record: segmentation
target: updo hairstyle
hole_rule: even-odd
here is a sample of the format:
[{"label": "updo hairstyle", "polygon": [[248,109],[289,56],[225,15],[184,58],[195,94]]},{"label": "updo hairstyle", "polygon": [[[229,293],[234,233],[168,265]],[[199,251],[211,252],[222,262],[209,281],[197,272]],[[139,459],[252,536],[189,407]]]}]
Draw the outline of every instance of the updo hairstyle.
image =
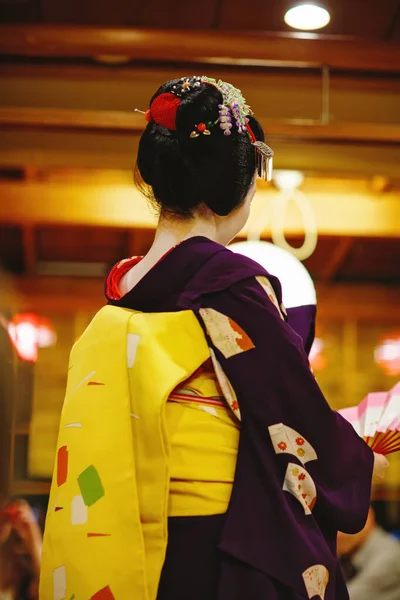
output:
[{"label": "updo hairstyle", "polygon": [[[223,97],[218,88],[201,80],[196,88],[181,97],[174,118],[175,130],[167,128],[152,119],[148,124],[140,139],[135,174],[135,184],[139,189],[158,209],[163,215],[189,219],[193,217],[197,208],[204,202],[218,216],[226,216],[240,206],[244,201],[255,176],[256,166],[256,155],[250,136],[245,133],[240,133],[234,124],[229,135],[225,135],[218,122],[219,108],[223,103]],[[172,91],[178,85],[180,80],[172,80],[161,86],[150,101],[150,111],[155,98]],[[249,125],[258,141],[264,141],[264,134],[261,126],[257,120],[249,115]],[[194,138],[190,135],[199,123],[209,123],[210,135],[201,134]]]}]

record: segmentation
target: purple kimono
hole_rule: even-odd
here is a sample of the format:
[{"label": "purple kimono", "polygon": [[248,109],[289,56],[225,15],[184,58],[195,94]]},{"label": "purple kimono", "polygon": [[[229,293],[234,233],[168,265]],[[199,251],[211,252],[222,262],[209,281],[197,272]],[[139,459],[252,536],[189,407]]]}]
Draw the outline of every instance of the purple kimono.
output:
[{"label": "purple kimono", "polygon": [[[324,600],[346,600],[348,595],[336,556],[336,536],[338,530],[351,533],[362,529],[368,514],[374,454],[347,422],[329,407],[310,370],[305,349],[312,344],[314,315],[313,308],[295,309],[284,319],[258,278],[269,277],[280,306],[281,291],[279,282],[256,263],[203,237],[186,240],[169,253],[121,300],[108,300],[112,304],[147,312],[193,310],[198,317],[216,360],[230,381],[237,398],[241,415],[241,430],[236,472],[228,511],[224,516],[170,519],[170,535],[166,561],[160,585],[159,599],[202,598],[206,600],[295,600],[317,598]],[[232,339],[225,344],[216,330],[218,319],[224,319],[241,332],[246,343],[243,350],[235,351]],[[189,561],[201,563],[211,544],[215,547],[214,561],[205,562],[204,581],[192,581],[192,591],[187,588],[195,574],[191,572]],[[174,575],[181,585],[173,584]],[[178,589],[171,593],[172,584]]]}]

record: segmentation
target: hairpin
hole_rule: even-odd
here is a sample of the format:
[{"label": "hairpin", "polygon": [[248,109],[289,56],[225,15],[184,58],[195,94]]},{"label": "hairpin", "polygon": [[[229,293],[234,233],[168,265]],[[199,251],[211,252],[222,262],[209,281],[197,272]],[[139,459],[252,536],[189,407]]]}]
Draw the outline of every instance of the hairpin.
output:
[{"label": "hairpin", "polygon": [[207,135],[211,135],[211,131],[210,131],[215,124],[218,123],[219,119],[218,118],[215,122],[211,121],[207,121],[206,123],[202,122],[196,125],[194,130],[190,133],[190,137],[191,139],[199,137],[200,134]]},{"label": "hairpin", "polygon": [[258,176],[266,181],[271,181],[272,177],[273,158],[274,154],[273,150],[269,146],[263,142],[259,141],[255,141],[252,145],[255,147],[257,156],[257,162]]},{"label": "hairpin", "polygon": [[195,138],[199,137],[200,134],[207,135],[211,135],[211,131],[208,128],[212,126],[212,122],[206,123],[201,122],[195,126],[197,128],[191,132],[189,137],[192,139]]},{"label": "hairpin", "polygon": [[172,86],[171,93],[180,98],[190,92],[200,87],[201,83],[201,77],[194,76],[192,77],[184,77],[180,78],[178,82]]},{"label": "hairpin", "polygon": [[143,111],[135,107],[134,112],[137,112],[143,114],[145,119],[147,122],[151,122],[152,120],[151,110],[149,108],[147,111]]}]

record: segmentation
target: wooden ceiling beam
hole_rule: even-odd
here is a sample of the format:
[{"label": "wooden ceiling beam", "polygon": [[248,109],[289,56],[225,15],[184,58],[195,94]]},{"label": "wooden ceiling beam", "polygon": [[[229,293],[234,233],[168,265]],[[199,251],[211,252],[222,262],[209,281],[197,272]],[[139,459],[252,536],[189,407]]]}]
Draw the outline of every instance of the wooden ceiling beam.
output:
[{"label": "wooden ceiling beam", "polygon": [[341,36],[323,36],[319,34],[275,34],[259,32],[245,32],[202,30],[197,31],[84,27],[53,25],[2,25],[0,29],[0,54],[7,55],[53,57],[94,57],[104,55],[118,56],[161,63],[211,64],[248,66],[319,67],[326,65],[334,69],[398,72],[400,63],[400,44],[357,39]]},{"label": "wooden ceiling beam", "polygon": [[[29,225],[52,224],[88,225],[98,227],[141,228],[154,228],[156,219],[148,208],[145,200],[132,185],[88,185],[30,182],[26,183],[4,182],[0,184],[0,223]],[[319,185],[306,185],[304,191],[314,212],[319,233],[325,235],[364,236],[378,237],[383,236],[399,238],[400,209],[399,192],[393,191],[380,195],[371,193],[366,182],[353,182],[351,186],[344,182],[327,180]],[[268,208],[272,200],[278,196],[278,192],[273,188],[260,187],[253,202],[253,208],[247,228],[243,230],[244,235],[251,229],[255,218],[260,219],[260,214],[268,222]],[[296,211],[288,211],[286,216],[285,231],[287,235],[301,235],[305,229],[301,214]]]},{"label": "wooden ceiling beam", "polygon": [[145,123],[142,115],[133,112],[84,110],[74,109],[63,109],[27,107],[0,107],[0,127],[15,128],[22,127],[43,129],[66,130],[77,130],[101,132],[139,133],[143,131]]},{"label": "wooden ceiling beam", "polygon": [[[32,128],[42,130],[52,130],[83,131],[97,133],[125,133],[131,135],[135,133],[140,134],[143,130],[145,125],[143,116],[134,112],[82,110],[76,109],[60,109],[28,107],[0,107],[0,128]],[[371,143],[390,144],[400,144],[400,124],[376,123],[335,123],[326,124],[310,120],[270,121],[261,119],[261,123],[270,140],[279,139],[302,141]]]},{"label": "wooden ceiling beam", "polygon": [[[23,80],[27,78],[32,79],[73,81],[74,85],[82,81],[100,82],[118,82],[122,83],[136,81],[145,74],[154,74],[154,81],[158,82],[166,80],[170,77],[173,69],[167,65],[159,67],[138,64],[115,66],[105,65],[95,62],[91,62],[87,64],[60,62],[59,64],[47,61],[38,63],[25,60],[18,63],[14,60],[9,62],[4,58],[0,65],[0,79],[10,78]],[[356,87],[358,93],[363,92],[368,93],[377,91],[381,92],[400,93],[400,79],[390,73],[385,74],[373,73],[369,74],[350,71],[332,71],[330,79],[330,87],[332,92],[349,90],[353,92]],[[264,67],[259,70],[252,69],[245,74],[250,84],[251,80],[249,73],[253,73],[257,80],[255,86],[264,85],[269,87],[285,85],[288,81],[292,83],[295,89],[300,86],[315,90],[319,93],[321,89],[321,74],[318,68],[311,71],[285,68],[281,69]],[[233,81],[244,74],[241,68],[218,66],[212,71],[216,77],[220,76]],[[248,84],[245,89],[248,96]],[[263,79],[258,79],[261,73]]]}]

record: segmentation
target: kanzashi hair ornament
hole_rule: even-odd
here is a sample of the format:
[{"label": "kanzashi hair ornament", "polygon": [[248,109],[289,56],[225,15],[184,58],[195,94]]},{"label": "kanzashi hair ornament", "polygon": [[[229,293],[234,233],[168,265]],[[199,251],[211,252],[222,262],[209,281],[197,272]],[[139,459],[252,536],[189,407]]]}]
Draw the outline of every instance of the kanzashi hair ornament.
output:
[{"label": "kanzashi hair ornament", "polygon": [[151,110],[149,108],[147,111],[143,111],[139,109],[135,108],[133,112],[137,112],[143,114],[144,117],[147,122],[151,122],[152,120]]},{"label": "kanzashi hair ornament", "polygon": [[232,127],[232,117],[236,125],[239,133],[248,133],[247,125],[248,121],[248,115],[252,114],[251,108],[246,102],[240,90],[228,83],[221,80],[217,80],[203,76],[200,81],[207,83],[217,88],[221,94],[224,102],[219,107],[219,115],[220,127],[223,131],[225,135],[230,135]]},{"label": "kanzashi hair ornament", "polygon": [[219,111],[219,121],[220,125],[219,126],[223,133],[227,136],[231,135],[232,123],[232,117],[230,108],[221,104],[218,105]]},{"label": "kanzashi hair ornament", "polygon": [[201,77],[195,76],[191,77],[184,77],[180,78],[178,82],[172,86],[171,93],[180,98],[200,87],[201,83]]},{"label": "kanzashi hair ornament", "polygon": [[214,125],[215,124],[211,120],[206,123],[202,122],[196,125],[196,128],[191,132],[189,137],[192,139],[198,137],[202,134],[207,136],[211,135],[211,131],[210,130]]},{"label": "kanzashi hair ornament", "polygon": [[239,133],[246,133],[247,131],[247,127],[248,119],[239,108],[238,104],[234,103],[232,107],[232,113],[235,119],[236,124]]},{"label": "kanzashi hair ornament", "polygon": [[260,141],[256,141],[251,144],[255,147],[257,156],[257,162],[258,176],[266,181],[271,181],[272,177],[273,160],[274,152],[268,145]]}]

